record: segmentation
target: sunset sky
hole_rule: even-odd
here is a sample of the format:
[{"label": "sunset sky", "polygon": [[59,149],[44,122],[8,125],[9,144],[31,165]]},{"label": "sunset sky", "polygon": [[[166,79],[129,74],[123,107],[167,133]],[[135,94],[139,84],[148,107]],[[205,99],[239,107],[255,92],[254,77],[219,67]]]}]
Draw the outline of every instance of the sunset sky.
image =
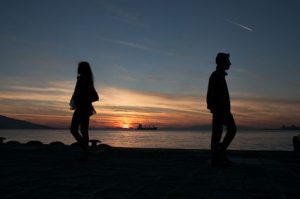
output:
[{"label": "sunset sky", "polygon": [[77,65],[79,61],[87,61],[91,64],[95,78],[95,86],[100,95],[100,102],[93,103],[98,113],[91,118],[93,127],[133,127],[138,123],[151,124],[161,127],[180,127],[210,124],[211,115],[206,108],[206,95],[208,79],[215,66],[214,58],[218,52],[230,52],[232,65],[227,80],[232,102],[232,111],[238,125],[256,127],[278,127],[284,124],[289,125],[294,124],[300,126],[300,66],[298,60],[300,56],[300,0],[225,0],[67,0],[1,0],[0,13],[0,114],[11,117],[57,127],[68,127],[72,114],[68,104],[75,86]]}]

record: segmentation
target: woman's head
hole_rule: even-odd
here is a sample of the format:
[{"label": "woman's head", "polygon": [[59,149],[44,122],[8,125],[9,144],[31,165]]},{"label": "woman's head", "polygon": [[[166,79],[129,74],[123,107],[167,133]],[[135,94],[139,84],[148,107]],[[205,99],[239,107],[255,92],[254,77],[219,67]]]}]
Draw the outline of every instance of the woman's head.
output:
[{"label": "woman's head", "polygon": [[85,61],[81,62],[78,65],[78,76],[84,77],[93,81],[93,74],[89,63]]}]

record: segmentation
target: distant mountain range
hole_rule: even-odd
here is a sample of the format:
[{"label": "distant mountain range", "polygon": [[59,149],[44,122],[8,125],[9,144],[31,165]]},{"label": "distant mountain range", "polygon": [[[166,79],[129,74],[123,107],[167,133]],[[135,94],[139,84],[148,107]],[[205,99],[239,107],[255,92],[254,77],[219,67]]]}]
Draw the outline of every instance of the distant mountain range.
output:
[{"label": "distant mountain range", "polygon": [[267,128],[264,130],[277,130],[292,131],[299,131],[300,129],[300,127],[298,126],[293,125],[289,126],[283,125],[279,128]]},{"label": "distant mountain range", "polygon": [[194,125],[196,126],[192,126],[176,127],[177,126],[171,127],[165,127],[159,128],[159,130],[174,131],[182,131],[180,130],[187,131],[194,131],[205,130],[209,130],[211,129],[211,125]]},{"label": "distant mountain range", "polygon": [[47,126],[36,124],[29,122],[12,118],[11,118],[4,116],[0,115],[0,129],[52,129],[52,128]]}]

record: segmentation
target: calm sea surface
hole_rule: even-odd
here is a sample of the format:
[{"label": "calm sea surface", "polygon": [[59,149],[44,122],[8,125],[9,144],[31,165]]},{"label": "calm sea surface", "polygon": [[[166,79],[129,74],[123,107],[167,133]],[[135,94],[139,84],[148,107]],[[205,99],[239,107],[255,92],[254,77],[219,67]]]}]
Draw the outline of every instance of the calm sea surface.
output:
[{"label": "calm sea surface", "polygon": [[[211,133],[208,131],[139,131],[135,130],[131,131],[120,131],[98,130],[90,130],[90,139],[100,139],[103,143],[118,147],[132,147],[155,148],[169,148],[192,149],[209,149]],[[248,150],[277,150],[288,151],[293,150],[292,141],[292,137],[299,134],[300,132],[296,131],[239,131],[230,147],[231,149]],[[38,140],[44,143],[49,143],[55,141],[60,141],[66,144],[70,144],[74,142],[74,140],[68,130],[0,130],[0,136],[6,138],[6,141],[14,140],[25,143],[31,140]]]}]

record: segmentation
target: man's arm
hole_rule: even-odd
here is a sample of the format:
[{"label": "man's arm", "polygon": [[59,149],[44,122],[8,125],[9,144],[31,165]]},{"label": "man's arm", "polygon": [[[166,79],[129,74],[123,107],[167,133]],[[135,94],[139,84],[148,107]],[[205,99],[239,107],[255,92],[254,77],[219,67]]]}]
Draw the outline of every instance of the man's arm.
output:
[{"label": "man's arm", "polygon": [[207,99],[206,97],[207,103],[207,108],[212,112],[214,112],[215,108],[216,100],[216,86],[215,77],[213,76],[211,76],[209,80],[208,88],[207,93]]}]

